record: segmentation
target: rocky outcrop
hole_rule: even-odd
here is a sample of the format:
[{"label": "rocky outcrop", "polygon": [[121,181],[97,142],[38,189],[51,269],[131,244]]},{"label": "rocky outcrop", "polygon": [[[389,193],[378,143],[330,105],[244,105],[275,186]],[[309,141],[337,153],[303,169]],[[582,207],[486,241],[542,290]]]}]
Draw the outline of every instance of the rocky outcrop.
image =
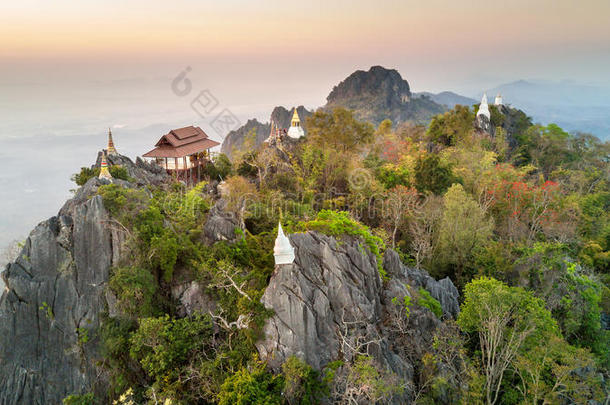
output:
[{"label": "rocky outcrop", "polygon": [[[250,119],[241,127],[228,133],[222,143],[221,152],[228,156],[231,159],[240,153],[245,153],[247,148],[253,147],[255,148],[262,144],[269,135],[270,131],[270,124],[266,123],[261,123],[255,119]],[[251,137],[252,141],[252,145],[249,145],[250,142],[246,142],[247,137]]]},{"label": "rocky outcrop", "polygon": [[[135,180],[136,185],[141,186],[149,184],[158,185],[170,178],[164,168],[158,165],[144,161],[138,156],[135,163],[128,157],[121,155],[107,155],[108,164],[111,166],[116,165],[124,167],[127,171],[128,176]],[[95,167],[100,167],[102,153],[101,155],[101,151],[98,155]]]},{"label": "rocky outcrop", "polygon": [[459,312],[459,292],[451,280],[447,277],[439,281],[431,277],[426,271],[408,267],[401,262],[397,253],[393,250],[389,250],[384,254],[383,267],[393,280],[402,280],[411,286],[417,288],[422,287],[428,291],[432,297],[439,301],[443,310],[443,317],[450,318],[456,319]]},{"label": "rocky outcrop", "polygon": [[63,214],[41,223],[32,232],[26,241],[24,248],[16,262],[10,264],[3,275],[7,288],[0,301],[0,404],[36,404],[59,403],[67,394],[94,391],[97,383],[103,385],[95,364],[99,357],[95,349],[95,332],[100,323],[99,311],[105,307],[104,288],[114,256],[113,245],[117,243],[106,225],[108,217],[99,195]]},{"label": "rocky outcrop", "polygon": [[[108,181],[92,178],[63,206],[58,215],[41,223],[31,232],[17,260],[9,264],[3,275],[6,289],[0,298],[0,405],[25,404],[59,404],[68,394],[96,392],[98,399],[105,396],[105,377],[97,365],[99,359],[97,330],[100,325],[100,315],[107,307],[105,288],[111,266],[118,262],[123,241],[122,234],[109,225],[109,218],[101,197],[95,194],[98,187]],[[164,175],[140,163],[133,164],[127,157],[117,157],[127,168],[137,184],[160,180]],[[113,180],[121,184],[130,185],[131,183]]]},{"label": "rocky outcrop", "polygon": [[529,117],[521,110],[504,105],[497,106],[493,105],[489,107],[492,113],[491,122],[491,127],[492,135],[495,135],[496,127],[502,127],[506,134],[506,139],[511,149],[516,149],[519,145],[516,136],[523,133],[528,127],[532,125],[532,119]]},{"label": "rocky outcrop", "polygon": [[[442,303],[444,313],[450,318],[458,313],[457,291],[450,280],[437,282],[422,271],[416,271],[405,266],[398,260],[398,255],[392,251],[387,251],[384,266],[392,278],[384,284],[380,278],[376,258],[355,239],[342,240],[339,244],[334,238],[312,232],[289,235],[296,256],[294,263],[277,266],[262,299],[264,305],[275,312],[264,327],[265,338],[257,344],[259,354],[273,368],[279,368],[287,357],[294,355],[304,360],[317,370],[337,359],[350,360],[354,353],[348,348],[358,341],[376,341],[365,349],[382,367],[395,373],[408,387],[413,378],[414,362],[413,353],[423,353],[425,347],[429,348],[435,331],[442,323],[428,309],[419,307],[412,309],[408,328],[412,331],[409,345],[415,346],[406,350],[398,338],[393,319],[396,307],[396,297],[401,303],[405,296],[412,295],[408,286],[425,288]],[[402,400],[406,400],[411,396],[407,389]],[[406,330],[399,333],[404,337]]]},{"label": "rocky outcrop", "polygon": [[205,224],[204,227],[204,236],[210,244],[219,241],[228,241],[232,242],[236,240],[238,236],[237,230],[245,230],[245,226],[235,214],[227,210],[226,209],[227,202],[223,199],[219,199],[211,209]]},{"label": "rocky outcrop", "polygon": [[181,317],[189,316],[198,313],[205,314],[210,313],[214,313],[216,308],[216,304],[209,295],[205,294],[205,288],[200,285],[197,281],[191,281],[175,284],[171,290],[172,298],[179,303],[176,309],[177,315]]},{"label": "rocky outcrop", "polygon": [[357,118],[364,121],[369,121],[376,125],[385,119],[390,119],[395,124],[408,121],[419,123],[427,123],[432,116],[444,112],[446,108],[427,97],[413,98],[408,82],[402,78],[398,71],[378,66],[373,66],[367,71],[358,70],[334,87],[327,98],[327,103],[324,108],[344,107],[353,110]]},{"label": "rocky outcrop", "polygon": [[[221,152],[225,154],[230,158],[235,157],[236,153],[243,153],[248,152],[245,148],[250,148],[257,149],[269,136],[271,127],[271,123],[261,123],[254,119],[246,121],[246,124],[236,130],[230,132],[225,138],[221,147]],[[290,127],[294,107],[289,109],[282,106],[278,106],[273,109],[270,116],[270,121],[272,121],[280,128],[286,129]],[[297,110],[303,127],[306,132],[306,119],[313,113],[302,106],[298,106]],[[246,138],[251,137],[251,142]]]}]

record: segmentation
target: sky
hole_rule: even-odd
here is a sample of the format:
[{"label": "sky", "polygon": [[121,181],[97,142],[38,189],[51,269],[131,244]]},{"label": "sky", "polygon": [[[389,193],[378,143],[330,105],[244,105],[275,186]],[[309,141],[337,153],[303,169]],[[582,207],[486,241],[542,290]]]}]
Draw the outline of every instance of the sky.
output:
[{"label": "sky", "polygon": [[[211,129],[213,114],[203,115],[190,107],[195,96],[206,90],[218,103],[218,111],[227,109],[242,123],[252,116],[267,122],[271,109],[276,105],[316,107],[323,105],[330,89],[354,71],[377,65],[397,69],[415,91],[453,91],[476,98],[484,89],[520,79],[570,80],[585,84],[610,86],[610,23],[610,0],[516,0],[506,1],[374,0],[279,1],[203,0],[0,0],[0,141],[0,248],[15,238],[22,240],[36,223],[56,213],[70,193],[70,174],[93,162],[98,150],[105,146],[107,127],[112,127],[119,150],[133,156],[146,152],[167,129],[198,124],[219,142],[225,134]],[[184,71],[193,89],[183,96],[171,84]]]},{"label": "sky", "polygon": [[129,0],[22,0],[2,2],[0,17],[0,81],[72,83],[90,80],[118,80],[171,76],[186,66],[192,66],[194,74],[213,82],[231,99],[263,90],[276,95],[299,91],[305,102],[322,104],[330,86],[354,70],[377,64],[397,68],[415,89],[436,91],[448,89],[463,91],[475,85],[483,86],[523,78],[572,79],[590,82],[610,82],[606,67],[610,65],[610,3],[606,0],[529,0],[497,1],[381,0],[285,1]]}]

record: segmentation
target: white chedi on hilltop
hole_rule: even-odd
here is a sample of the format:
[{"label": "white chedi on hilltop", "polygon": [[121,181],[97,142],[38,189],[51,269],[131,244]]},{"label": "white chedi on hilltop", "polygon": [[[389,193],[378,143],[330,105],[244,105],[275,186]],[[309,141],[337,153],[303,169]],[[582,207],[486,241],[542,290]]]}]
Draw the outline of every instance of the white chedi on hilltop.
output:
[{"label": "white chedi on hilltop", "polygon": [[294,262],[295,256],[294,249],[291,244],[288,238],[284,234],[281,224],[280,222],[278,228],[278,233],[277,237],[275,241],[274,251],[275,265],[284,264],[290,264]]},{"label": "white chedi on hilltop", "polygon": [[303,129],[301,125],[300,117],[299,116],[296,108],[295,106],[293,116],[291,120],[291,125],[288,131],[288,135],[292,138],[297,139],[303,137],[305,134]]},{"label": "white chedi on hilltop", "polygon": [[480,116],[485,116],[488,120],[490,119],[490,115],[487,98],[486,93],[484,93],[477,113],[477,117]]},{"label": "white chedi on hilltop", "polygon": [[495,98],[495,103],[493,103],[497,106],[502,106],[503,104],[502,97],[500,93],[498,93]]},{"label": "white chedi on hilltop", "polygon": [[486,93],[484,93],[476,115],[475,124],[475,128],[483,132],[490,133],[491,125],[490,119],[491,115],[489,109]]}]

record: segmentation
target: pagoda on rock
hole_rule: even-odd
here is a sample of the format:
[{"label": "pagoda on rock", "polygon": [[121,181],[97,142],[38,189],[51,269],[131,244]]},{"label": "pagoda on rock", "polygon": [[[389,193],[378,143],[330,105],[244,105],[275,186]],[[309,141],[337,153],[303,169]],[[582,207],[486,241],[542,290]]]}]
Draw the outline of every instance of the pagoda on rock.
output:
[{"label": "pagoda on rock", "polygon": [[105,152],[102,152],[101,162],[100,167],[100,173],[98,177],[100,179],[112,180],[113,178],[109,170]]},{"label": "pagoda on rock", "polygon": [[302,137],[305,135],[304,130],[301,124],[300,118],[297,111],[297,109],[295,106],[293,116],[291,120],[291,125],[289,129],[288,130],[288,135],[292,138],[297,139]]}]

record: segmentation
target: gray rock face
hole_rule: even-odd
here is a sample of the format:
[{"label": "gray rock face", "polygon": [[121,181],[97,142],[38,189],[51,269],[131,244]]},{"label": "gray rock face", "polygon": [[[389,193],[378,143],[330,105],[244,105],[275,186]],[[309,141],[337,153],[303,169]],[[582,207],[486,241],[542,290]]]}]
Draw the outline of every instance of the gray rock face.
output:
[{"label": "gray rock face", "polygon": [[[430,347],[432,336],[441,323],[427,308],[414,308],[408,321],[409,331],[400,331],[403,340],[399,340],[393,317],[396,307],[393,298],[401,299],[410,293],[406,285],[425,287],[434,297],[439,297],[447,316],[454,316],[458,310],[457,291],[450,280],[437,282],[424,272],[409,269],[400,262],[396,253],[390,250],[385,254],[384,266],[393,279],[383,285],[380,278],[375,256],[364,249],[356,239],[337,242],[334,238],[312,232],[288,236],[295,250],[294,264],[278,265],[261,300],[267,308],[274,310],[275,315],[268,320],[264,329],[266,337],[257,344],[260,356],[273,368],[278,369],[288,356],[296,355],[318,370],[330,362],[339,359],[350,360],[351,353],[345,345],[346,341],[353,345],[359,338],[378,341],[365,349],[383,367],[392,371],[408,386],[412,383],[415,357],[422,354],[425,347]],[[413,348],[404,348],[404,336],[409,333],[409,343]],[[408,388],[401,399],[406,401],[411,397]]]},{"label": "gray rock face", "polygon": [[269,337],[258,346],[260,354],[273,366],[278,367],[289,355],[296,355],[302,358],[315,368],[320,368],[338,357],[340,343],[337,334],[343,326],[343,321],[361,321],[373,325],[380,319],[381,307],[379,295],[381,284],[374,255],[362,253],[356,242],[339,244],[332,238],[315,233],[290,235],[290,239],[295,249],[295,263],[288,265],[278,265],[262,300],[266,307],[273,309],[276,313],[265,326],[265,333]]},{"label": "gray rock face", "polygon": [[215,302],[206,294],[203,287],[195,281],[184,283],[182,283],[173,287],[171,292],[174,299],[180,303],[177,308],[177,312],[178,316],[183,317],[192,315],[196,313],[206,314],[210,312],[215,312],[216,306]]},{"label": "gray rock face", "polygon": [[[41,223],[31,232],[17,260],[9,264],[3,275],[6,289],[0,298],[0,405],[25,404],[58,404],[69,394],[95,392],[97,398],[104,398],[106,381],[105,376],[95,364],[101,359],[97,350],[99,339],[96,332],[100,324],[100,314],[108,305],[104,291],[111,266],[118,262],[123,236],[109,226],[109,217],[100,196],[94,195],[98,187],[106,182],[93,177],[64,206],[58,215]],[[145,182],[164,176],[143,166],[136,170],[134,164],[117,157],[139,181]],[[131,184],[115,180],[119,184]]]},{"label": "gray rock face", "polygon": [[370,122],[377,125],[385,119],[389,119],[395,124],[408,121],[424,124],[428,123],[432,116],[444,112],[446,108],[427,97],[413,97],[408,82],[402,78],[399,72],[393,69],[387,69],[381,66],[373,66],[367,71],[358,70],[334,87],[328,96],[324,109],[331,109],[337,107],[343,107],[354,111],[356,117],[361,120]]},{"label": "gray rock face", "polygon": [[[127,171],[128,175],[135,180],[136,185],[140,186],[148,184],[158,185],[169,179],[169,176],[163,167],[145,161],[138,157],[135,163],[128,157],[121,155],[108,155],[107,157],[109,165],[118,165],[124,167]],[[95,167],[99,167],[101,163],[101,153],[99,151]]]},{"label": "gray rock face", "polygon": [[52,218],[40,224],[32,231],[17,261],[10,264],[3,276],[8,290],[0,297],[0,404],[37,404],[58,403],[69,394],[96,390],[98,375],[95,364],[99,357],[96,352],[94,334],[100,323],[99,312],[105,307],[104,288],[113,258],[113,239],[105,224],[108,218],[100,197],[96,196],[87,202],[75,207],[70,214]]},{"label": "gray rock face", "polygon": [[391,277],[401,280],[405,280],[410,285],[417,288],[422,287],[428,291],[432,297],[439,301],[443,310],[443,316],[446,317],[456,319],[459,312],[459,292],[450,279],[446,278],[438,281],[431,277],[426,271],[408,267],[403,264],[395,251],[389,250],[385,252],[383,264],[384,268]]},{"label": "gray rock face", "polygon": [[235,241],[237,238],[236,229],[244,229],[244,224],[232,213],[225,210],[226,204],[225,200],[219,199],[212,208],[204,226],[204,235],[208,240],[208,242],[213,243],[219,241]]}]

